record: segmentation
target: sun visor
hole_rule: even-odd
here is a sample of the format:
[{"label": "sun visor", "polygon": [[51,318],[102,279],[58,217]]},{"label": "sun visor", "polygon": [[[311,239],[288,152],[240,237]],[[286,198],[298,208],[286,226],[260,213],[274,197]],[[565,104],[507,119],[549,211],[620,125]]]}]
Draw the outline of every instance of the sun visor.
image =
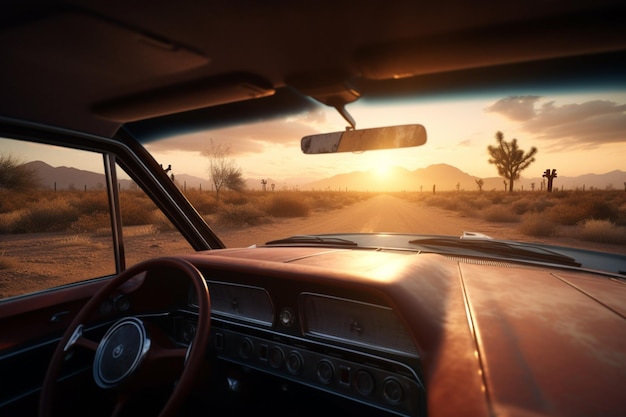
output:
[{"label": "sun visor", "polygon": [[229,74],[208,79],[145,92],[126,97],[118,98],[95,105],[92,110],[96,114],[107,119],[122,122],[131,122],[176,113],[230,103],[264,97],[274,94],[275,90],[265,81],[248,74]]},{"label": "sun visor", "polygon": [[131,83],[179,73],[208,65],[210,61],[208,57],[174,42],[158,38],[138,30],[120,25],[98,17],[78,12],[69,11],[50,15],[25,23],[4,29],[0,34],[0,48],[18,55],[26,62],[53,69],[59,72],[70,72],[79,79],[104,80],[115,83]]},{"label": "sun visor", "polygon": [[617,13],[613,16],[604,14],[597,16],[604,25],[598,26],[587,16],[574,16],[564,19],[526,23],[520,22],[506,26],[485,28],[426,38],[408,39],[399,43],[377,45],[364,48],[355,56],[355,64],[364,78],[377,80],[396,79],[429,74],[543,60],[553,58],[612,52],[626,49],[626,39],[623,35],[623,22]]}]

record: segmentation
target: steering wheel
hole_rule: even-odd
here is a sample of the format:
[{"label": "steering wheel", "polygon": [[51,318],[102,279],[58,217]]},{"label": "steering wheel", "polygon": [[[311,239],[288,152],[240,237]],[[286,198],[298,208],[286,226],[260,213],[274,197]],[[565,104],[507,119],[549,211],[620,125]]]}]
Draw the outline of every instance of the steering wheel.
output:
[{"label": "steering wheel", "polygon": [[[132,397],[132,391],[142,386],[138,374],[142,374],[147,369],[154,369],[157,364],[167,360],[179,360],[184,366],[172,392],[160,412],[158,417],[168,417],[173,415],[180,406],[191,389],[202,364],[209,338],[210,326],[210,301],[208,289],[204,277],[196,267],[184,260],[166,257],[149,260],[135,265],[127,269],[104,285],[85,305],[78,313],[64,334],[50,361],[41,391],[39,413],[39,417],[51,417],[55,396],[54,392],[65,355],[75,344],[95,352],[93,368],[94,379],[97,385],[106,389],[116,389],[117,394],[112,416],[117,416]],[[193,283],[197,294],[198,316],[198,327],[190,348],[177,348],[167,347],[156,338],[151,338],[142,320],[136,317],[126,317],[118,321],[110,328],[99,342],[89,339],[83,335],[84,323],[91,314],[96,311],[103,301],[123,284],[132,278],[150,271],[158,271],[166,268],[174,268],[183,272]],[[152,372],[151,378],[158,373]]]}]

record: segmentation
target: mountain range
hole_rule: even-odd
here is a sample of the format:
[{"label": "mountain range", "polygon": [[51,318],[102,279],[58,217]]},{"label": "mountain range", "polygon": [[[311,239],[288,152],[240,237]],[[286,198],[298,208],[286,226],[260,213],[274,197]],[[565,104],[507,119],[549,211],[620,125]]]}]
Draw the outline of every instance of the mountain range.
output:
[{"label": "mountain range", "polygon": [[[391,191],[425,191],[432,192],[434,186],[437,191],[463,190],[468,191],[478,189],[477,180],[483,179],[482,190],[505,190],[504,179],[500,177],[478,178],[447,164],[436,164],[410,171],[410,170],[396,166],[383,176],[373,171],[357,171],[338,175],[305,184],[290,184],[267,178],[266,190],[270,191],[273,183],[275,190],[292,189],[306,190]],[[51,189],[93,189],[104,188],[105,178],[103,174],[67,167],[53,167],[41,161],[36,161],[25,164],[38,174],[42,186]],[[621,189],[626,186],[626,171],[616,170],[602,174],[589,174],[572,177],[558,175],[554,182],[554,187],[560,189]],[[209,179],[179,173],[174,180],[183,188],[211,190],[211,183]],[[545,179],[538,175],[534,177],[522,177],[514,183],[515,190],[540,190]],[[253,190],[262,190],[261,178],[245,178],[247,188]],[[134,183],[127,179],[119,179],[118,184],[121,189],[129,189],[134,187]]]},{"label": "mountain range", "polygon": [[[412,171],[401,167],[395,167],[390,172],[383,176],[373,171],[345,173],[308,184],[302,188],[323,190],[328,189],[342,190],[341,189],[369,191],[432,191],[433,187],[440,191],[459,190],[478,190],[477,181],[482,179],[483,183],[482,190],[505,190],[504,177],[477,177],[462,171],[456,167],[446,164],[435,164],[424,168],[420,168]],[[626,171],[616,170],[603,174],[587,174],[579,176],[562,176],[557,173],[553,187],[561,189],[621,189],[626,182]],[[522,177],[514,182],[514,190],[539,190],[545,187],[546,179],[541,177],[542,172],[537,177]]]}]

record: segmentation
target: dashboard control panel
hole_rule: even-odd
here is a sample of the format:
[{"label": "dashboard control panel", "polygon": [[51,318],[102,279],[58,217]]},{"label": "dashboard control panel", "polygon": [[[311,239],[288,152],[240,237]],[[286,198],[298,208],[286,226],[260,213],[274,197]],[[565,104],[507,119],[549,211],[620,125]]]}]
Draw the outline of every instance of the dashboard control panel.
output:
[{"label": "dashboard control panel", "polygon": [[411,368],[405,364],[374,356],[298,338],[282,337],[252,332],[243,333],[231,328],[217,328],[212,328],[212,347],[221,359],[255,369],[324,391],[376,407],[399,415],[414,416],[421,414],[424,394],[423,386]]}]

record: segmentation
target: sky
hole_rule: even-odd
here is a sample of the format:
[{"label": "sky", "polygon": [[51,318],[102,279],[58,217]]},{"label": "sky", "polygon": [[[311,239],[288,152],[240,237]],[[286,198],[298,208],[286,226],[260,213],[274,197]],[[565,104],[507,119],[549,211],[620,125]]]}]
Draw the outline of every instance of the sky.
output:
[{"label": "sky", "polygon": [[626,91],[569,95],[544,95],[534,94],[465,98],[458,97],[425,102],[413,101],[380,103],[356,102],[346,106],[359,128],[418,123],[424,125],[428,135],[427,143],[419,147],[396,150],[316,155],[302,155],[300,148],[300,137],[310,134],[345,130],[347,123],[333,108],[327,108],[286,119],[191,134],[148,144],[148,148],[164,166],[171,164],[175,172],[208,178],[208,159],[204,154],[212,143],[230,146],[231,157],[242,170],[243,178],[270,178],[279,183],[302,184],[342,173],[374,170],[383,177],[393,165],[412,170],[442,163],[452,165],[471,175],[484,178],[497,176],[496,165],[489,164],[488,145],[496,145],[495,133],[501,131],[507,141],[516,138],[521,149],[528,152],[533,146],[538,148],[534,163],[522,173],[523,178],[539,176],[548,168],[557,168],[560,175],[574,176],[592,173],[601,174],[620,169],[626,171]]},{"label": "sky", "polygon": [[[397,166],[412,170],[442,163],[452,165],[473,176],[485,178],[498,176],[496,167],[488,162],[487,146],[496,144],[495,135],[497,131],[503,132],[506,141],[516,138],[521,149],[527,152],[533,146],[538,148],[534,163],[522,173],[522,177],[539,177],[547,169],[557,169],[560,176],[576,176],[591,173],[602,174],[615,170],[626,171],[626,89],[580,94],[547,94],[531,93],[472,97],[454,97],[417,101],[387,102],[356,102],[348,105],[347,110],[355,119],[357,128],[419,123],[425,126],[428,136],[427,143],[421,147],[359,153],[304,155],[300,149],[300,137],[307,135],[345,130],[347,123],[336,110],[320,105],[318,110],[283,119],[184,135],[150,143],[145,146],[163,166],[172,165],[174,175],[186,174],[208,179],[209,159],[204,155],[212,143],[229,145],[231,158],[241,170],[244,178],[273,180],[279,186],[304,186],[308,183],[343,173],[374,170],[383,179],[390,171],[390,167]],[[67,165],[68,157],[46,150],[39,158],[54,166]],[[0,149],[0,153],[7,152],[19,156],[23,153],[36,158],[15,142],[12,149]],[[93,170],[93,161],[74,159],[75,168]]]}]

